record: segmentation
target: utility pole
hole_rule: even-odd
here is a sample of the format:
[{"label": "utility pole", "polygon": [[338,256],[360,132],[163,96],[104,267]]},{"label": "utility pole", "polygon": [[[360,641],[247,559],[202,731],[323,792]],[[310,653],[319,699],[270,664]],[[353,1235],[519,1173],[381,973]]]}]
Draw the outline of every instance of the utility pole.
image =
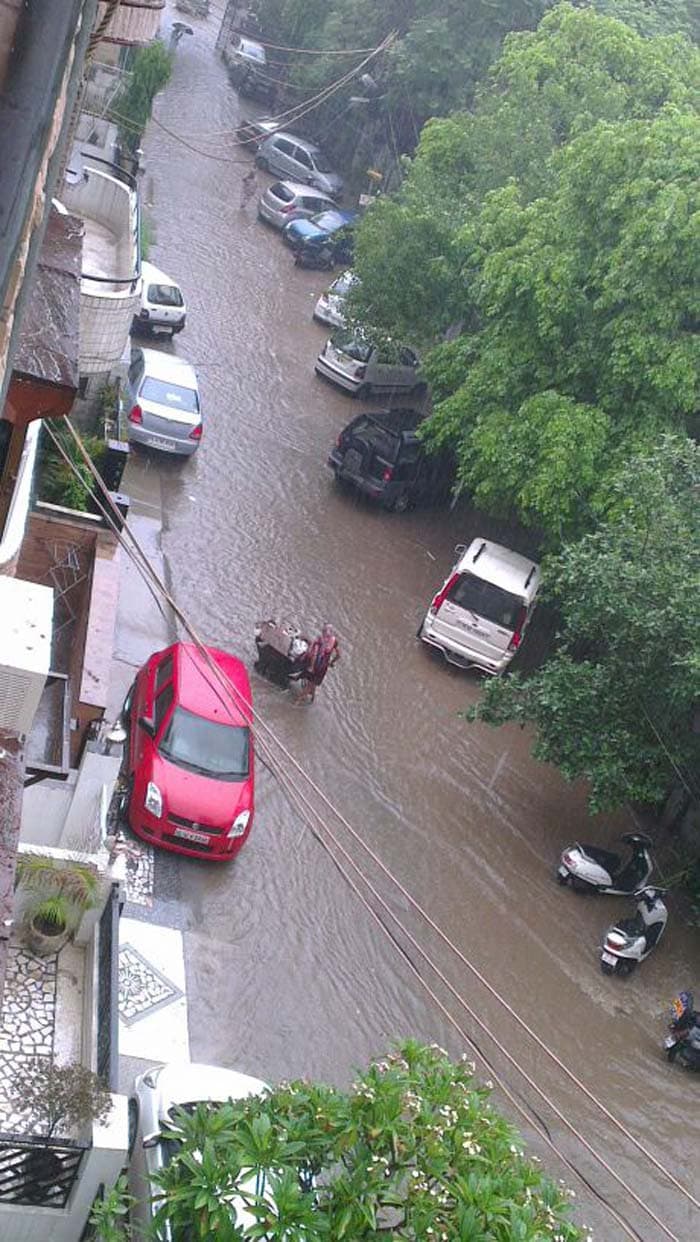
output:
[{"label": "utility pole", "polygon": [[239,24],[237,20],[239,13],[239,4],[240,0],[227,0],[215,44],[216,50],[222,50],[227,47],[230,40],[233,29]]}]

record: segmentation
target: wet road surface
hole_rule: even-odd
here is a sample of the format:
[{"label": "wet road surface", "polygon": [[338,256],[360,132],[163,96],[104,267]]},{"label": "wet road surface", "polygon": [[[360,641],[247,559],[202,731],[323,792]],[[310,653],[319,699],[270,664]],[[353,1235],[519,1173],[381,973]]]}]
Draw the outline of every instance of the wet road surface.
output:
[{"label": "wet road surface", "polygon": [[[330,618],[340,634],[343,656],[310,709],[294,711],[289,697],[252,675],[256,706],[284,742],[440,926],[595,1093],[690,1187],[698,1184],[700,1121],[687,1099],[698,1083],[665,1065],[659,1050],[665,1010],[678,988],[696,984],[699,938],[673,921],[660,951],[629,981],[602,978],[596,950],[605,927],[628,909],[617,899],[582,900],[553,883],[554,866],[562,847],[578,836],[610,844],[631,819],[589,823],[583,788],[572,788],[531,759],[529,733],[464,724],[456,715],[479,696],[479,680],[450,668],[413,639],[424,609],[452,563],[454,545],[486,530],[457,511],[385,515],[336,488],[324,461],[335,437],[359,406],[315,377],[312,364],[326,336],[310,315],[327,276],[297,270],[277,235],[239,207],[240,181],[250,162],[233,140],[240,104],[213,49],[215,16],[179,45],[172,82],[157,101],[155,117],[216,160],[191,149],[152,123],[148,133],[143,191],[157,235],[149,259],[180,281],[188,304],[188,325],[174,347],[198,368],[205,420],[204,443],[188,464],[142,456],[136,466],[145,487],[161,488],[165,524],[161,549],[174,594],[205,638],[252,662],[254,621],[282,610],[311,628]],[[395,1037],[412,1034],[462,1052],[462,1043],[422,992],[401,954],[384,938],[264,767],[258,767],[258,812],[250,840],[234,865],[220,868],[166,855],[157,857],[155,917],[185,929],[192,1059],[227,1064],[271,1080],[304,1074],[341,1082]],[[553,1068],[396,896],[392,905],[461,991],[565,1112],[678,1235],[699,1236],[700,1217]],[[663,1236],[549,1117],[552,1135],[649,1240]],[[576,1186],[599,1240],[624,1237],[601,1208]],[[496,1053],[493,1064],[547,1118],[548,1114]],[[534,1140],[554,1177],[566,1173]]]}]

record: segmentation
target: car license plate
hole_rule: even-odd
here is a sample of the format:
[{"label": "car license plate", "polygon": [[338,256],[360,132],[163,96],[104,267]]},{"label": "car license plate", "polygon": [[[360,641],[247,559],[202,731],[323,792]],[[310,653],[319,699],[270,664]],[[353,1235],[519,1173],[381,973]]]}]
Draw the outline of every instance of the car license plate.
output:
[{"label": "car license plate", "polygon": [[613,965],[614,966],[618,964],[618,958],[615,956],[604,951],[601,955],[602,961],[609,965]]},{"label": "car license plate", "polygon": [[676,1037],[672,1035],[668,1035],[664,1040],[664,1049],[669,1050],[674,1047],[677,1041]]},{"label": "car license plate", "polygon": [[209,840],[207,835],[187,828],[177,827],[174,831],[174,836],[195,843],[203,845],[208,844]]},{"label": "car license plate", "polygon": [[168,441],[156,436],[151,436],[146,441],[147,446],[158,448],[166,451],[175,452],[176,448]]}]

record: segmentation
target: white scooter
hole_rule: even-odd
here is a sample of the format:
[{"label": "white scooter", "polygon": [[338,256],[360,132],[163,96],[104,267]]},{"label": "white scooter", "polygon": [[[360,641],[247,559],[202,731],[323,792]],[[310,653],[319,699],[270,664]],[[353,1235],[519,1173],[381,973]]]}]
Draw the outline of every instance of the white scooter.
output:
[{"label": "white scooter", "polygon": [[596,892],[617,895],[633,895],[646,885],[653,869],[653,863],[649,852],[652,842],[648,835],[628,833],[621,838],[630,848],[626,858],[596,846],[576,843],[563,851],[557,873],[558,882],[563,885],[570,883],[574,891],[582,893]]},{"label": "white scooter", "polygon": [[638,963],[646,959],[659,942],[666,926],[669,913],[661,897],[666,890],[645,886],[636,893],[636,913],[634,917],[622,920],[608,929],[601,951],[601,970],[606,974],[629,975]]}]

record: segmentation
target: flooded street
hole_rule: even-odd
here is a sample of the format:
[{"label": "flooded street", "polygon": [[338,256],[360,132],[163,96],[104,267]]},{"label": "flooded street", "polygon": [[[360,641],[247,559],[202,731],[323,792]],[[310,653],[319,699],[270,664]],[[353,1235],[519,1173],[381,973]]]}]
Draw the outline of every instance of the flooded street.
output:
[{"label": "flooded street", "polygon": [[[190,146],[153,123],[148,130],[142,195],[156,235],[149,259],[182,283],[189,319],[174,348],[198,368],[205,422],[202,448],[185,465],[148,457],[139,464],[162,489],[165,518],[162,549],[173,593],[206,641],[229,649],[252,665],[256,619],[282,611],[312,628],[330,619],[339,633],[343,657],[308,710],[293,710],[291,698],[253,675],[255,706],[314,779],[442,929],[590,1089],[691,1189],[698,1184],[699,1109],[687,1106],[699,1084],[663,1060],[664,1013],[678,988],[697,985],[700,938],[673,919],[662,948],[628,981],[602,977],[596,952],[605,926],[628,910],[620,899],[582,899],[556,885],[553,872],[561,848],[578,836],[608,844],[633,824],[627,816],[590,824],[584,794],[532,760],[528,733],[465,724],[457,716],[479,697],[479,679],[451,668],[415,641],[415,631],[430,598],[452,564],[454,545],[478,534],[456,510],[388,515],[337,489],[325,462],[336,435],[360,407],[314,376],[313,363],[326,335],[310,316],[327,274],[299,271],[276,234],[239,207],[240,181],[251,160],[234,142],[240,104],[214,46],[215,14],[179,45],[172,82],[156,102],[155,117]],[[273,774],[258,766],[258,810],[250,841],[230,868],[162,855],[155,862],[159,914],[185,930],[192,1059],[230,1065],[271,1080],[303,1075],[347,1082],[355,1068],[401,1034],[436,1040],[458,1054],[464,1045],[420,987],[404,957],[382,933],[288,801]],[[615,1169],[679,1236],[700,1236],[700,1215],[638,1154],[535,1047],[375,871],[373,877],[398,914],[477,1012]],[[548,1124],[555,1140],[649,1242],[664,1236],[613,1184],[496,1052],[493,1066]],[[573,1185],[600,1242],[625,1236],[549,1151],[532,1139],[552,1174]],[[449,999],[412,950],[407,950],[428,982]],[[471,1035],[472,1023],[451,1000],[450,1009]],[[329,827],[349,846],[347,830],[326,815]],[[488,1040],[476,1031],[477,1043],[491,1056]]]}]

